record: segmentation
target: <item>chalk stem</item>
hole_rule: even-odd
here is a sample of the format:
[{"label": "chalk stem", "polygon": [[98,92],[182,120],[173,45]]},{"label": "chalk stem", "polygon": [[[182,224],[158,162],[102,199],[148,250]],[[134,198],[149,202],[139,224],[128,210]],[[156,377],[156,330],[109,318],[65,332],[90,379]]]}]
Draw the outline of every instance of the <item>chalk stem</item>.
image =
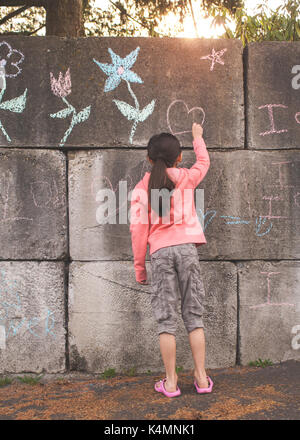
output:
[{"label": "chalk stem", "polygon": [[135,103],[136,109],[137,110],[139,110],[139,104],[136,96],[132,90],[130,85],[128,81],[126,80],[127,85],[129,92],[133,98]]},{"label": "chalk stem", "polygon": [[61,141],[59,145],[60,146],[64,146],[65,143],[67,139],[72,131],[73,128],[75,124],[74,123],[74,118],[76,115],[76,109],[69,103],[65,97],[62,97],[63,102],[70,108],[72,109],[73,113],[73,114],[70,126],[69,127],[65,133],[64,136]]},{"label": "chalk stem", "polygon": [[[130,85],[128,81],[126,79],[127,86],[130,94],[134,100],[135,103],[135,107],[137,111],[137,114],[139,111],[139,103],[136,96],[132,90]],[[138,116],[134,121],[133,126],[132,126],[129,140],[132,145],[133,139],[134,133],[135,133],[138,122]]]},{"label": "chalk stem", "polygon": [[3,126],[1,120],[0,122],[0,128],[8,141],[9,142],[11,142],[11,140],[9,136],[5,130]]}]

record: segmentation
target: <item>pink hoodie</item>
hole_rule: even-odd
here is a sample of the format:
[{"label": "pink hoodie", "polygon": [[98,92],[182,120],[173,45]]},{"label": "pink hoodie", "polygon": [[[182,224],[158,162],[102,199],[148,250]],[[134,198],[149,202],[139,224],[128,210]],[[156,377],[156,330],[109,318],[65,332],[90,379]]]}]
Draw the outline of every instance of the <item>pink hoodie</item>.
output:
[{"label": "pink hoodie", "polygon": [[202,244],[207,243],[199,220],[195,209],[194,200],[194,190],[204,178],[210,166],[210,159],[203,137],[194,140],[193,145],[196,156],[196,161],[190,169],[186,168],[167,168],[167,173],[176,186],[171,201],[170,211],[168,212],[167,217],[159,218],[157,214],[151,209],[147,194],[150,173],[146,172],[144,177],[138,183],[133,190],[131,198],[131,218],[130,228],[136,281],[142,281],[147,279],[145,264],[148,243],[150,255],[159,249],[168,246],[186,243],[195,243],[197,247]]}]

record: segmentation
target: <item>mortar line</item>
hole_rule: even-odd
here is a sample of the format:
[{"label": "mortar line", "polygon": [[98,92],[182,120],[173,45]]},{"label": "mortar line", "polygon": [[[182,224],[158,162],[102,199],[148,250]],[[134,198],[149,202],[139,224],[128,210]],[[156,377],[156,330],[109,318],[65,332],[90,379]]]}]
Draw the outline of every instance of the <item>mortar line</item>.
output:
[{"label": "mortar line", "polygon": [[244,149],[249,150],[248,137],[249,132],[248,121],[248,54],[249,56],[248,49],[248,45],[246,45],[243,51],[242,59],[243,63],[243,81],[244,103]]},{"label": "mortar line", "polygon": [[68,373],[70,369],[69,350],[69,310],[68,306],[69,298],[69,278],[70,256],[70,250],[69,215],[69,186],[68,182],[69,168],[68,154],[66,150],[64,152],[66,159],[66,187],[65,185],[66,193],[66,224],[67,246],[67,258],[65,262],[65,285],[64,294],[65,316],[65,327],[66,333],[65,338],[66,336],[65,345],[65,360],[66,370]]},{"label": "mortar line", "polygon": [[240,365],[241,360],[240,349],[240,341],[241,343],[240,336],[240,291],[239,287],[240,287],[239,283],[240,283],[239,275],[239,271],[238,264],[236,264],[237,274],[237,290],[236,288],[237,296],[237,320],[236,339],[236,365]]},{"label": "mortar line", "polygon": [[[38,146],[31,147],[11,146],[9,145],[5,146],[1,145],[0,148],[0,154],[2,150],[31,150],[33,151],[38,150],[47,151],[45,150],[54,151],[59,151],[63,153],[69,152],[91,152],[116,150],[119,151],[129,151],[133,152],[142,151],[147,152],[147,147],[145,146],[127,147],[129,146],[110,146],[84,147],[79,146],[77,147],[60,147],[62,148],[46,146]],[[279,147],[275,148],[254,148],[247,145],[245,148],[245,139],[247,142],[247,138],[245,135],[244,146],[238,147],[211,147],[207,146],[207,150],[210,152],[230,152],[241,151],[266,152],[299,152],[300,149],[295,147],[289,147],[283,148]],[[194,152],[193,147],[188,147],[182,146],[183,151],[187,151]],[[245,125],[245,129],[248,133],[248,126]]]}]

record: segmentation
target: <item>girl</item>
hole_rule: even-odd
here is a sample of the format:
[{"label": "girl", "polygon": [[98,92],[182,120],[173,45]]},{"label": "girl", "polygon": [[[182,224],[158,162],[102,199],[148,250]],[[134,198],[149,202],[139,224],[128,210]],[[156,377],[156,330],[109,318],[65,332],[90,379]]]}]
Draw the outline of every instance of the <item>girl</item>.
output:
[{"label": "girl", "polygon": [[136,281],[141,284],[147,284],[145,261],[148,243],[151,262],[151,302],[153,313],[157,323],[160,342],[160,349],[166,372],[166,377],[155,384],[154,389],[169,397],[179,396],[181,392],[177,385],[176,362],[176,326],[177,284],[179,288],[181,297],[181,312],[185,327],[188,333],[195,367],[194,372],[194,384],[198,393],[211,392],[213,384],[212,379],[205,374],[205,341],[203,320],[203,300],[205,295],[198,257],[197,246],[207,243],[194,207],[194,190],[204,178],[210,166],[210,160],[202,134],[202,125],[194,123],[192,127],[194,149],[197,160],[191,168],[176,168],[182,157],[180,143],[176,137],[168,133],[152,136],[148,144],[148,159],[153,166],[151,173],[147,172],[143,178],[135,187],[132,193],[130,227]]}]

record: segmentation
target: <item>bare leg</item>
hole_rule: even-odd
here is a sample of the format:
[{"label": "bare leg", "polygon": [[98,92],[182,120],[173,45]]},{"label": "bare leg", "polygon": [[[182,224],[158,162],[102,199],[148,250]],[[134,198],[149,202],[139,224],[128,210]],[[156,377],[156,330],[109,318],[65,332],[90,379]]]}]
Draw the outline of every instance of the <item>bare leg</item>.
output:
[{"label": "bare leg", "polygon": [[176,364],[176,340],[174,335],[167,333],[162,333],[158,336],[160,336],[160,349],[165,368],[166,372],[166,377],[167,379],[165,383],[165,388],[168,392],[172,392],[176,391],[177,387],[177,379],[178,379],[175,368]]},{"label": "bare leg", "polygon": [[189,333],[189,340],[195,365],[194,376],[196,380],[199,387],[202,388],[206,388],[209,386],[208,381],[206,377],[207,375],[205,369],[205,339],[204,332],[203,328],[197,328]]}]

